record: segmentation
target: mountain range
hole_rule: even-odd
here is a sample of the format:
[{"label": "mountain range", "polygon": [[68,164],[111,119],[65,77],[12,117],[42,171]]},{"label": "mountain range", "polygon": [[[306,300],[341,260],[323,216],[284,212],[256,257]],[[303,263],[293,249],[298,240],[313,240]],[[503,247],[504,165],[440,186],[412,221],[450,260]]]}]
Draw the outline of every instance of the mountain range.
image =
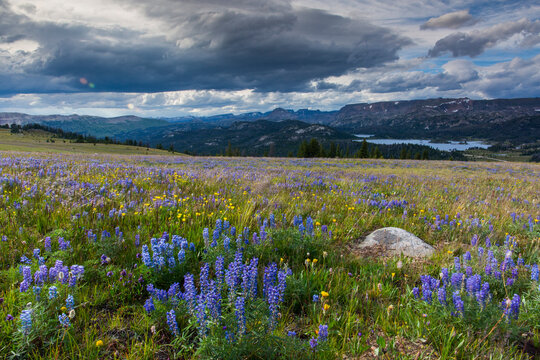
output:
[{"label": "mountain range", "polygon": [[383,138],[423,138],[442,140],[468,140],[475,139],[498,143],[506,143],[515,146],[534,143],[540,140],[540,98],[477,100],[466,98],[448,99],[438,98],[434,99],[350,104],[336,111],[326,111],[302,109],[296,111],[279,108],[269,112],[254,112],[239,114],[226,114],[204,117],[146,118],[127,116],[109,118],[75,115],[30,115],[18,113],[0,113],[0,124],[16,124],[21,125],[35,123],[92,136],[116,138],[120,140],[132,139],[153,145],[174,146],[175,149],[210,153],[227,145],[260,153],[262,148],[281,147],[292,148],[302,141],[316,138],[322,141],[350,142],[354,138],[352,134],[370,134]]}]

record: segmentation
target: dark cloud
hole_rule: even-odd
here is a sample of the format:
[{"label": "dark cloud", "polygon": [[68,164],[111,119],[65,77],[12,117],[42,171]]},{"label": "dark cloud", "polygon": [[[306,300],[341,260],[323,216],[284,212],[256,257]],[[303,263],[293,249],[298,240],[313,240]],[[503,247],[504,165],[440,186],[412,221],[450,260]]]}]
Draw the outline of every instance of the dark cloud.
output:
[{"label": "dark cloud", "polygon": [[[18,87],[21,82],[10,81],[8,74],[3,74],[5,81],[0,86],[0,93],[15,92],[42,92],[46,79],[62,79],[59,91],[89,91],[88,87],[78,81],[82,76],[95,85],[94,91],[153,92],[192,89],[238,89],[251,88],[261,91],[295,91],[308,89],[310,81],[336,75],[341,75],[359,67],[368,68],[396,60],[398,51],[411,41],[388,30],[365,21],[356,20],[313,9],[292,9],[288,1],[259,1],[235,0],[223,6],[221,1],[163,1],[140,3],[145,15],[160,21],[171,30],[164,36],[152,36],[120,27],[103,29],[81,25],[31,21],[28,17],[11,12],[0,17],[0,39],[22,38],[38,42],[40,47],[33,56],[33,61],[28,61],[18,69],[20,74],[44,80],[36,83],[36,88]],[[59,80],[44,86],[50,91]]]},{"label": "dark cloud", "polygon": [[438,17],[429,19],[428,21],[420,26],[420,29],[439,29],[444,28],[457,29],[462,27],[476,24],[479,21],[471,15],[468,10],[463,10],[450,13],[448,13]]},{"label": "dark cloud", "polygon": [[524,38],[520,44],[524,46],[532,46],[539,42],[540,26],[540,20],[532,21],[525,19],[521,19],[520,21],[508,22],[496,25],[487,29],[465,33],[460,32],[448,35],[444,38],[437,41],[435,45],[428,53],[428,57],[436,57],[449,51],[454,57],[463,56],[475,57],[483,53],[486,49],[494,46],[499,42],[506,40],[517,34],[522,34]]}]

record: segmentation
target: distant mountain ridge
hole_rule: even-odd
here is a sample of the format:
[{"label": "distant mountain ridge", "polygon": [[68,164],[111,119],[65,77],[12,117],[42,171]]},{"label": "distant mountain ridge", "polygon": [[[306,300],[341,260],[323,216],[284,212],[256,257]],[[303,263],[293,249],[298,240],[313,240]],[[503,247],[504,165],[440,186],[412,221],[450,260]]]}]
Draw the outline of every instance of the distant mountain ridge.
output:
[{"label": "distant mountain ridge", "polygon": [[[343,134],[352,134],[356,133],[373,134],[379,137],[411,138],[424,138],[444,140],[458,140],[479,139],[495,142],[509,141],[515,145],[534,142],[540,139],[540,98],[477,100],[466,98],[432,99],[349,104],[337,111],[326,111],[302,109],[296,111],[278,108],[268,112],[252,112],[240,114],[225,114],[203,117],[187,116],[183,117],[151,119],[134,116],[124,116],[112,118],[74,115],[57,115],[39,116],[16,113],[0,113],[0,125],[15,123],[20,125],[36,123],[93,136],[102,137],[106,136],[124,139],[130,134],[146,138],[145,131],[162,134],[168,138],[176,136],[185,136],[188,132],[193,142],[193,135],[205,137],[204,129],[234,129],[238,122],[256,123],[264,120],[271,123],[264,123],[264,128],[275,127],[279,131],[278,122],[291,120],[300,121],[304,123],[324,125]],[[151,133],[153,140],[159,140]]]},{"label": "distant mountain ridge", "polygon": [[349,141],[356,139],[353,135],[321,124],[311,124],[296,120],[273,121],[260,119],[255,121],[237,121],[228,126],[218,127],[194,128],[173,125],[157,127],[144,130],[136,130],[120,134],[121,139],[133,139],[154,145],[161,144],[164,148],[168,148],[172,145],[175,149],[200,154],[215,154],[223,151],[228,147],[237,150],[239,154],[248,155],[261,155],[265,154],[286,156],[290,151],[296,153],[298,146],[303,140],[315,138],[325,142],[334,141],[338,142]]},{"label": "distant mountain ridge", "polygon": [[119,133],[131,130],[141,129],[168,124],[165,120],[143,118],[131,115],[109,118],[95,116],[81,115],[31,115],[20,113],[0,113],[0,125],[11,124],[23,125],[35,123],[56,128],[61,128],[61,130],[99,137],[113,137]]}]

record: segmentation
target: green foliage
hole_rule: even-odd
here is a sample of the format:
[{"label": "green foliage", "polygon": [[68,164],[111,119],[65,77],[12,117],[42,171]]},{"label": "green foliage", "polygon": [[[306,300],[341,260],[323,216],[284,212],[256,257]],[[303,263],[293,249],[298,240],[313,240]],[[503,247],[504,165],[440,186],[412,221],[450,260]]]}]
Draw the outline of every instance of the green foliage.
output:
[{"label": "green foliage", "polygon": [[[364,358],[412,359],[527,358],[522,349],[540,345],[540,301],[537,281],[531,281],[530,267],[521,266],[515,283],[509,287],[493,277],[487,277],[494,298],[485,309],[480,309],[472,298],[465,297],[465,316],[452,316],[453,309],[436,303],[430,306],[412,297],[411,288],[420,286],[419,275],[428,274],[438,278],[441,268],[453,266],[453,258],[472,250],[470,239],[475,233],[483,241],[490,236],[496,257],[504,256],[506,233],[519,243],[519,253],[527,265],[539,262],[539,225],[536,219],[536,168],[530,164],[488,166],[484,164],[382,160],[292,159],[221,159],[161,157],[149,158],[22,155],[4,152],[0,188],[0,237],[0,248],[0,358],[69,359],[137,358],[309,359]],[[206,337],[199,337],[197,320],[180,300],[175,309],[180,334],[174,337],[165,319],[172,302],[154,300],[156,309],[148,314],[142,306],[150,296],[146,286],[151,283],[164,290],[190,273],[195,275],[197,287],[199,270],[204,262],[214,263],[219,254],[229,263],[240,246],[246,259],[258,256],[261,266],[272,262],[291,269],[275,329],[268,328],[268,305],[261,299],[248,302],[248,333],[229,339],[224,331],[236,331],[237,323],[232,305],[224,302],[221,323],[210,323]],[[358,249],[357,243],[373,229],[396,225],[417,235],[438,249],[432,259],[416,260],[400,257],[375,257]],[[59,259],[67,266],[83,264],[85,271],[76,288],[59,285],[59,299],[50,302],[46,295],[50,283],[45,284],[40,301],[36,301],[31,289],[21,294],[21,255],[31,259],[33,273],[38,267],[38,260],[32,256],[37,247],[48,269]],[[184,263],[165,271],[154,271],[143,265],[140,256],[142,245],[150,245],[150,239],[166,233],[184,236],[196,249],[187,251]],[[215,248],[204,247],[203,228],[213,229],[217,219],[226,219],[238,230],[226,252],[222,237]],[[500,302],[518,292],[522,301],[518,320],[501,319]],[[262,222],[274,214],[276,226],[266,226],[267,241],[236,241],[244,226],[261,235]],[[69,293],[75,296],[76,313],[67,331],[57,321]],[[333,139],[333,145],[317,140],[319,155],[338,157],[347,155],[346,144]],[[33,328],[26,336],[19,331],[21,310],[33,308]],[[313,237],[292,225],[295,214],[314,219]],[[315,339],[320,325],[328,325],[329,338],[312,349],[308,340]],[[369,156],[379,157],[379,149],[367,143]],[[62,237],[72,245],[61,251],[57,240]],[[45,236],[52,238],[52,251],[44,251]],[[415,156],[423,150],[411,147],[405,151]],[[483,271],[484,264],[473,263],[475,273]],[[263,270],[259,269],[258,286],[261,291]],[[348,150],[355,152],[363,145],[359,142]],[[317,148],[306,140],[305,150]],[[113,236],[99,236],[104,229]]]}]

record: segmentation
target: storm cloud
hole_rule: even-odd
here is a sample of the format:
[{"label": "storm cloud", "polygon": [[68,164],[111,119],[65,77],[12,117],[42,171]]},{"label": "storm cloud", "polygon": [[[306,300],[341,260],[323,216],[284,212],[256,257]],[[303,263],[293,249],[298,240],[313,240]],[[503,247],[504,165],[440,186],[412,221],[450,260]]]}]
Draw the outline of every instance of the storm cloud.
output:
[{"label": "storm cloud", "polygon": [[314,9],[293,9],[288,2],[258,2],[237,1],[220,8],[219,2],[164,1],[147,8],[143,2],[140,6],[147,16],[156,17],[167,29],[166,34],[150,35],[121,27],[101,28],[78,24],[64,24],[56,22],[35,22],[26,16],[7,11],[1,16],[0,41],[5,42],[23,38],[37,42],[39,46],[23,65],[16,66],[14,56],[5,60],[15,72],[27,74],[32,82],[9,81],[9,74],[2,74],[5,80],[0,86],[0,93],[51,91],[62,78],[58,91],[88,91],[86,84],[78,82],[80,78],[88,79],[94,86],[94,91],[152,92],[194,89],[217,89],[221,90],[254,89],[258,91],[297,91],[307,89],[310,82],[324,77],[341,75],[360,67],[372,67],[398,59],[398,51],[412,41],[387,29],[362,20],[353,19]]},{"label": "storm cloud", "polygon": [[[331,2],[310,0],[78,0],[67,5],[64,0],[0,0],[0,110],[39,113],[81,113],[111,116],[134,113],[141,116],[211,115],[225,112],[268,111],[275,107],[334,110],[348,103],[435,97],[471,96],[477,97],[538,96],[538,65],[540,7],[533,2],[476,0],[395,2],[390,0],[338,0]],[[473,59],[448,59],[447,55],[456,57],[469,56]]]},{"label": "storm cloud", "polygon": [[434,47],[428,52],[428,56],[435,57],[445,53],[450,52],[454,57],[465,56],[475,57],[481,54],[487,49],[493,47],[500,42],[506,40],[515,35],[520,34],[524,37],[520,42],[522,46],[533,46],[540,42],[540,20],[532,21],[525,19],[499,24],[483,30],[479,30],[468,33],[464,33],[460,32],[449,35],[437,41]]}]

